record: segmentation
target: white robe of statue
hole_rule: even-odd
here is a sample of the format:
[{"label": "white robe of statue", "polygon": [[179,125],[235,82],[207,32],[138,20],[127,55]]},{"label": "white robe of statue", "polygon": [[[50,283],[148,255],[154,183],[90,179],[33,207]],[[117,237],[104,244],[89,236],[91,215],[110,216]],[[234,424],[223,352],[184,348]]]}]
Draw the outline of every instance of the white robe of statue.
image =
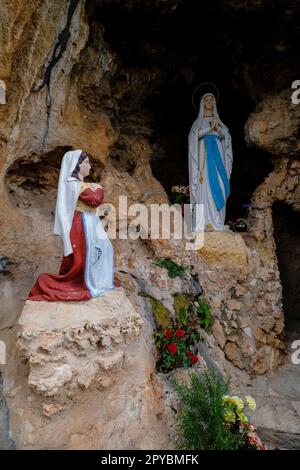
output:
[{"label": "white robe of statue", "polygon": [[[225,218],[226,206],[226,201],[229,194],[229,182],[231,174],[233,157],[232,152],[231,137],[228,129],[220,119],[217,110],[215,98],[210,92],[202,96],[198,117],[194,122],[190,131],[188,139],[189,161],[189,182],[190,202],[192,209],[192,232],[203,231],[203,223],[197,224],[195,206],[195,204],[203,204],[204,214],[204,230],[213,229],[219,231],[223,231]],[[205,114],[211,114],[211,117],[205,117]],[[205,97],[210,97],[205,103]],[[210,103],[211,110],[207,109]]]}]

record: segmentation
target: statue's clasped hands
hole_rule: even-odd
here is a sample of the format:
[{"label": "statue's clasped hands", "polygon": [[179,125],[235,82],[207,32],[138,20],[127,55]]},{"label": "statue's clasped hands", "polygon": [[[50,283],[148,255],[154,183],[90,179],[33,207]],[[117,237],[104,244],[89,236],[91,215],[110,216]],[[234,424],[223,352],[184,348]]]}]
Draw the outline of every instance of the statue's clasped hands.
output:
[{"label": "statue's clasped hands", "polygon": [[217,121],[213,120],[215,121],[212,121],[211,126],[211,130],[217,132],[221,131],[220,130],[220,126]]}]

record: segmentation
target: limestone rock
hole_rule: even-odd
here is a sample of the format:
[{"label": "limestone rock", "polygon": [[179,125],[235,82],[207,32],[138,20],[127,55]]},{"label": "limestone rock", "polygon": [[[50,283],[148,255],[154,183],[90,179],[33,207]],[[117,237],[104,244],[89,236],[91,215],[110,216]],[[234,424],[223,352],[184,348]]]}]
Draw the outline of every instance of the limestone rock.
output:
[{"label": "limestone rock", "polygon": [[50,418],[55,415],[59,413],[63,410],[64,410],[66,406],[63,404],[43,404],[42,407],[43,413],[45,416]]},{"label": "limestone rock", "polygon": [[236,271],[240,270],[245,271],[247,270],[247,255],[245,243],[241,235],[236,233],[226,232],[205,232],[204,241],[204,246],[198,251],[201,257],[203,257],[208,264],[213,267]]},{"label": "limestone rock", "polygon": [[[128,299],[122,287],[107,292],[102,296],[87,302],[66,303],[26,302],[19,324],[17,349],[12,347],[13,356],[8,365],[5,393],[10,411],[10,431],[18,449],[173,449],[172,409],[166,405],[167,391],[162,374],[155,375],[155,362],[151,335],[153,330],[138,296],[133,296],[134,304]],[[135,308],[143,315],[143,320]]]},{"label": "limestone rock", "polygon": [[226,341],[226,337],[224,333],[223,329],[218,319],[213,323],[212,330],[213,334],[221,348],[223,349],[225,345]]},{"label": "limestone rock", "polygon": [[127,298],[123,288],[117,288],[99,297],[86,302],[41,302],[27,301],[19,321],[18,346],[22,353],[22,357],[29,361],[29,385],[39,394],[46,397],[53,397],[56,402],[60,402],[75,394],[76,386],[86,389],[94,385],[102,387],[112,383],[113,375],[123,367],[126,344],[138,338],[142,324],[142,319],[135,311],[131,303]]},{"label": "limestone rock", "polygon": [[228,359],[236,366],[241,369],[245,368],[241,359],[241,355],[240,355],[238,346],[233,342],[228,341],[224,347],[224,351]]},{"label": "limestone rock", "polygon": [[292,103],[291,97],[292,93],[291,89],[287,89],[278,94],[267,96],[253,113],[249,117],[245,127],[245,135],[247,142],[275,155],[288,155],[294,157],[299,157],[300,153],[299,142],[297,138],[297,134],[300,123],[300,107]]}]

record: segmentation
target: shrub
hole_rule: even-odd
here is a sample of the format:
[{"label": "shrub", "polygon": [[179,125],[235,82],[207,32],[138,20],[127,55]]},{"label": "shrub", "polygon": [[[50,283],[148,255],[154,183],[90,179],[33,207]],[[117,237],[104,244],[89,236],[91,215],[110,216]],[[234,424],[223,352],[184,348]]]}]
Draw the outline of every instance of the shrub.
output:
[{"label": "shrub", "polygon": [[191,386],[177,383],[174,379],[173,383],[175,390],[178,394],[181,400],[181,408],[176,417],[176,426],[178,437],[177,447],[180,449],[197,450],[215,450],[238,449],[242,444],[242,436],[238,433],[233,433],[224,420],[225,404],[221,398],[229,392],[229,381],[224,383],[216,373],[206,371],[200,378],[195,373],[191,374]]},{"label": "shrub", "polygon": [[177,444],[178,449],[199,450],[235,450],[239,449],[256,450],[264,450],[265,447],[258,437],[255,427],[249,423],[249,419],[245,412],[246,405],[251,410],[255,410],[256,404],[252,397],[246,396],[246,404],[237,396],[228,396],[229,386],[229,378],[225,382],[213,371],[207,371],[199,377],[195,373],[191,374],[191,385],[179,384],[174,380],[173,385],[181,400],[181,408],[176,416]]}]

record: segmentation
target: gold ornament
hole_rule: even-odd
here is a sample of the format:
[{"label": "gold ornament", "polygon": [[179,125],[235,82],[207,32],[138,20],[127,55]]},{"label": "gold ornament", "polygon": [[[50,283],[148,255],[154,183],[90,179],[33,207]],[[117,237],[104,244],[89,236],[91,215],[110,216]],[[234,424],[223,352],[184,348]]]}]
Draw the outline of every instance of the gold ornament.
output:
[{"label": "gold ornament", "polygon": [[197,87],[193,90],[192,97],[192,104],[195,110],[196,109],[197,109],[194,102],[194,95],[198,88],[205,85],[210,85],[214,88],[216,92],[216,97],[215,97],[217,104],[219,100],[219,91],[217,87],[214,83],[210,82],[204,82],[197,85]]}]

